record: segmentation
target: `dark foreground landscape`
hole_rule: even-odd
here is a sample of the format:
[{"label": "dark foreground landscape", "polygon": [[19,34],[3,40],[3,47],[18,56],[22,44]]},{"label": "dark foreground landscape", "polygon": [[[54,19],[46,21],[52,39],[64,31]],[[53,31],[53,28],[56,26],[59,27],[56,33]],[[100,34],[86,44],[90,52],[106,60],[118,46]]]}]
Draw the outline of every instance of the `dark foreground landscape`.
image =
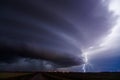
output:
[{"label": "dark foreground landscape", "polygon": [[79,73],[75,72],[77,73],[73,72],[23,72],[25,73],[19,72],[13,72],[15,73],[9,72],[4,72],[0,73],[0,80],[120,80],[120,74],[119,72],[115,72],[109,73],[111,72],[96,73]]}]

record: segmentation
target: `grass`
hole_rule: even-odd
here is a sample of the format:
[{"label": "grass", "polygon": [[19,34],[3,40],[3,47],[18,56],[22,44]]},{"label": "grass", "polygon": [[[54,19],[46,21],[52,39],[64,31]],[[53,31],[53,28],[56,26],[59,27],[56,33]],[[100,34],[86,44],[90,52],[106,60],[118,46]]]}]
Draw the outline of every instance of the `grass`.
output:
[{"label": "grass", "polygon": [[27,73],[23,72],[2,72],[4,73],[0,73],[0,78],[6,78],[17,77],[27,75],[31,74],[33,73],[29,73],[25,72]]}]

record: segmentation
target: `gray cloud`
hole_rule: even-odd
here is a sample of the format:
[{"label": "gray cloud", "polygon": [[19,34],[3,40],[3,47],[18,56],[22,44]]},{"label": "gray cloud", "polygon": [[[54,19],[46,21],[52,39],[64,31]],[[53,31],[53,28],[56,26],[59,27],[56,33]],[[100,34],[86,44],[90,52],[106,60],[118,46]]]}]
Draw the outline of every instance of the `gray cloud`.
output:
[{"label": "gray cloud", "polygon": [[111,22],[115,19],[112,17],[112,13],[108,11],[106,6],[100,1],[94,0],[50,0],[52,1],[46,0],[26,0],[28,1],[21,0],[17,1],[15,0],[11,0],[13,1],[3,2],[3,5],[1,5],[0,22],[0,46],[1,44],[0,49],[1,53],[0,62],[6,61],[9,62],[13,62],[21,57],[27,57],[35,59],[41,59],[51,61],[61,65],[67,66],[78,65],[84,64],[82,58],[77,56],[83,55],[81,50],[83,47],[86,48],[93,44],[95,42],[101,37],[105,34],[109,33],[109,30],[113,24],[113,22]]}]

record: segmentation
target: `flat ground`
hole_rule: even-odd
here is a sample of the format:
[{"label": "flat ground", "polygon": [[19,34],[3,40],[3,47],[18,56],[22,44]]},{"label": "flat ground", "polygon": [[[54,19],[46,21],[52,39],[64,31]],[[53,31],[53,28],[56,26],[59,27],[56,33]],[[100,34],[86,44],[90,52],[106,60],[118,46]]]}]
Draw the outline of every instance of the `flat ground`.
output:
[{"label": "flat ground", "polygon": [[111,72],[96,73],[84,73],[70,72],[13,72],[15,73],[11,72],[1,72],[0,75],[0,80],[120,80],[120,74],[119,72],[115,72],[109,73]]}]

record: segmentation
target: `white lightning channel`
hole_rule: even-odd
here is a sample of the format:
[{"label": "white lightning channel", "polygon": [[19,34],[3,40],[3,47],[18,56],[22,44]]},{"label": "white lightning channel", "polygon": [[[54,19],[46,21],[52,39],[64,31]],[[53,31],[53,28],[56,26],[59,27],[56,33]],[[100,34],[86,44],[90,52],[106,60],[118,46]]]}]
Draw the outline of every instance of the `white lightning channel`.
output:
[{"label": "white lightning channel", "polygon": [[85,63],[84,63],[82,68],[84,73],[85,71],[86,73],[86,67],[88,63],[88,60],[87,53],[85,53],[83,54],[84,60]]},{"label": "white lightning channel", "polygon": [[[120,37],[119,32],[120,34],[120,0],[109,0],[110,2],[108,7],[109,11],[115,12],[114,13],[115,17],[117,15],[118,16],[115,26],[113,26],[112,30],[111,28],[111,33],[102,39],[102,42],[98,43],[100,44],[94,45],[83,51],[84,54],[83,54],[85,65],[84,63],[82,68],[84,73],[85,71],[86,73],[86,67],[88,64],[89,59],[87,58],[90,57],[88,58],[92,57],[96,54],[100,54],[103,55],[101,53],[112,48],[116,46],[118,44],[115,43],[118,37]],[[104,1],[106,0],[102,0]]]}]

